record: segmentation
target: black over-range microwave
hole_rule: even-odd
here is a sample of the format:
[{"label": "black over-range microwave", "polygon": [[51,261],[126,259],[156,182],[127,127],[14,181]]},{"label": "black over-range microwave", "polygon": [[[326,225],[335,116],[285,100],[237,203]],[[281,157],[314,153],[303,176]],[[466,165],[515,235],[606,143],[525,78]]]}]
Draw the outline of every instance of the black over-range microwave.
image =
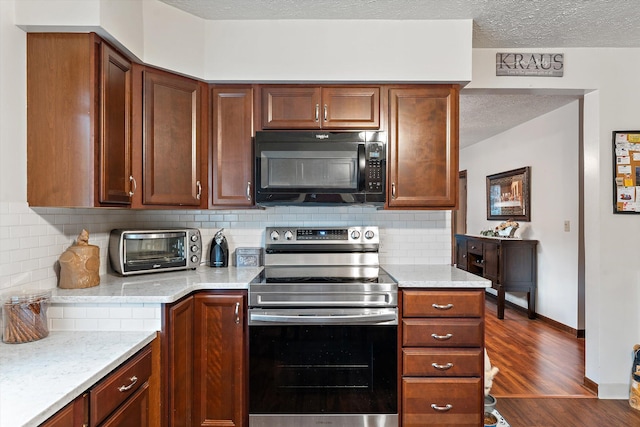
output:
[{"label": "black over-range microwave", "polygon": [[383,205],[385,200],[386,176],[386,133],[367,131],[359,132],[287,131],[257,131],[255,138],[255,159],[256,203],[260,205],[283,205],[316,204],[321,205],[354,204]]}]

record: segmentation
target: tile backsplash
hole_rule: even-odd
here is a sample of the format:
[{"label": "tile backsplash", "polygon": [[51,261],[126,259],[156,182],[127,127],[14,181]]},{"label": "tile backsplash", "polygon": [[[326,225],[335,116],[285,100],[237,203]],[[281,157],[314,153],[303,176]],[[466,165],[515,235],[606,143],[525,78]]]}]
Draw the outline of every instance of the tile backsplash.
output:
[{"label": "tile backsplash", "polygon": [[224,227],[231,255],[237,247],[264,247],[264,229],[268,226],[286,225],[297,226],[328,226],[373,225],[380,227],[381,237],[380,259],[382,264],[449,264],[451,260],[451,211],[387,211],[369,207],[272,207],[264,209],[236,210],[155,210],[30,208],[26,203],[8,202],[0,205],[0,293],[26,288],[49,289],[57,286],[57,264],[59,256],[73,243],[83,228],[90,232],[89,243],[100,247],[101,259],[100,274],[110,271],[108,256],[108,237],[111,229],[136,227],[145,228],[180,227],[200,228],[203,239],[203,250],[208,253],[210,241],[217,230]]}]

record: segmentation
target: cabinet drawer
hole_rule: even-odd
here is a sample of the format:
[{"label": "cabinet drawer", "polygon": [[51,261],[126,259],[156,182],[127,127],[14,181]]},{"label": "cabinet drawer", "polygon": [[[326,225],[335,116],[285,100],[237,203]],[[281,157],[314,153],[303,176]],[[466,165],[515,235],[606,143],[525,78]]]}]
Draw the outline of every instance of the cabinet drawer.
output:
[{"label": "cabinet drawer", "polygon": [[408,319],[404,318],[402,322],[403,328],[403,346],[410,347],[483,347],[483,320],[480,318],[458,319]]},{"label": "cabinet drawer", "polygon": [[402,383],[402,410],[402,427],[445,426],[471,426],[475,427],[483,425],[483,396],[481,378],[462,378],[450,379],[436,378],[432,379],[418,378],[403,378]]},{"label": "cabinet drawer", "polygon": [[149,385],[146,383],[141,386],[129,400],[116,410],[116,412],[105,421],[100,427],[127,427],[131,426],[142,427],[149,427]]},{"label": "cabinet drawer", "polygon": [[479,377],[482,375],[484,360],[484,355],[481,348],[458,349],[420,348],[406,348],[402,350],[403,358],[403,374],[406,376],[453,377],[466,377],[475,376]]},{"label": "cabinet drawer", "polygon": [[468,240],[467,243],[467,252],[470,253],[481,255],[483,254],[483,242],[474,240]]},{"label": "cabinet drawer", "polygon": [[112,373],[90,390],[90,426],[94,427],[99,424],[120,405],[131,396],[149,379],[152,369],[152,356],[151,347],[148,347],[130,361],[118,368]]},{"label": "cabinet drawer", "polygon": [[404,290],[403,294],[402,313],[403,317],[482,317],[484,312],[484,290],[462,291],[412,291]]}]

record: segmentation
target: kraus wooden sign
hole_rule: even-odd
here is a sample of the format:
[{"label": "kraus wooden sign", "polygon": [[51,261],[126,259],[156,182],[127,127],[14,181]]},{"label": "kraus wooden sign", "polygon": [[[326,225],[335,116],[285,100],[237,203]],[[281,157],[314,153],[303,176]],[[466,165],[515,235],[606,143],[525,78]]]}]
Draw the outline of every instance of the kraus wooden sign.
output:
[{"label": "kraus wooden sign", "polygon": [[496,53],[496,76],[530,76],[553,77],[562,77],[564,69],[564,55],[561,53]]}]

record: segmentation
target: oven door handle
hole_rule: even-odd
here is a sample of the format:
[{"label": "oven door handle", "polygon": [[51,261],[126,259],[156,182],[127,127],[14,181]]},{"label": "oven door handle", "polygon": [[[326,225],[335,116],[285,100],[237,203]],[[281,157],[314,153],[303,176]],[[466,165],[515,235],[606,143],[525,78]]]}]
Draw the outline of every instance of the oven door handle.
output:
[{"label": "oven door handle", "polygon": [[371,324],[378,323],[384,323],[394,321],[398,322],[396,313],[352,314],[354,315],[308,315],[262,314],[250,313],[250,322],[286,323],[309,324],[342,324],[355,323],[353,324],[367,323]]}]

